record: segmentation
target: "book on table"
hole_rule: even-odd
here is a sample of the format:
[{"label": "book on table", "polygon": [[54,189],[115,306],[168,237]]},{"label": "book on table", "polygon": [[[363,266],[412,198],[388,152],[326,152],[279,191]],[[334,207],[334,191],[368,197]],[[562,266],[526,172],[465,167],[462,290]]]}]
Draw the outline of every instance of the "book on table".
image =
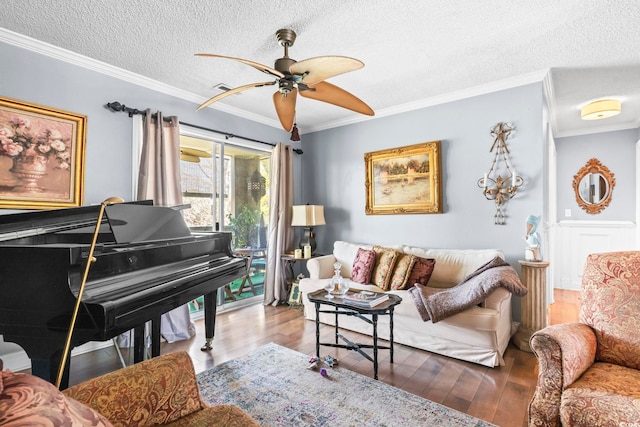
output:
[{"label": "book on table", "polygon": [[373,307],[378,305],[390,299],[388,295],[389,294],[370,291],[354,289],[350,288],[343,297],[343,301],[349,304],[365,307]]}]

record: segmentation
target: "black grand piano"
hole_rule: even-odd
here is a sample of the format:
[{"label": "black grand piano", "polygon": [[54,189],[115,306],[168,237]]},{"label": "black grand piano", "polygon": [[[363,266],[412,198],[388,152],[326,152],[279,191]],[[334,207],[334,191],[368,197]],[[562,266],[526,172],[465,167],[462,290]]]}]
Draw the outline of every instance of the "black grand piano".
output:
[{"label": "black grand piano", "polygon": [[[146,201],[110,205],[106,207],[93,256],[96,260],[91,266],[75,326],[71,348],[90,341],[104,341],[134,328],[134,358],[137,363],[144,358],[144,329],[146,321],[151,321],[151,354],[156,357],[160,351],[160,319],[161,315],[204,294],[206,343],[203,349],[209,349],[214,335],[217,289],[246,274],[246,260],[231,253],[231,234],[223,232],[191,233],[178,210],[155,206]],[[4,215],[0,215],[0,332],[5,340],[19,344],[31,359],[33,374],[51,382],[55,381],[101,206],[84,207]],[[67,386],[69,357],[61,385],[63,389]]]}]

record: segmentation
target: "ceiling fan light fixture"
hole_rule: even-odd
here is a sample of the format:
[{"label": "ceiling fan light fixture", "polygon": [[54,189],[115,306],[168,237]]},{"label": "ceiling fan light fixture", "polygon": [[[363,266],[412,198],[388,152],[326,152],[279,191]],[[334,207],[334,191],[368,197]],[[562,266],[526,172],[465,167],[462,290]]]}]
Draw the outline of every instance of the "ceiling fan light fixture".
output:
[{"label": "ceiling fan light fixture", "polygon": [[281,79],[279,83],[279,88],[278,90],[285,96],[286,96],[292,92],[294,87],[294,83],[292,81],[284,80]]},{"label": "ceiling fan light fixture", "polygon": [[584,120],[597,120],[615,116],[621,112],[621,101],[613,99],[604,99],[600,100],[594,101],[586,105],[581,108],[581,118]]}]

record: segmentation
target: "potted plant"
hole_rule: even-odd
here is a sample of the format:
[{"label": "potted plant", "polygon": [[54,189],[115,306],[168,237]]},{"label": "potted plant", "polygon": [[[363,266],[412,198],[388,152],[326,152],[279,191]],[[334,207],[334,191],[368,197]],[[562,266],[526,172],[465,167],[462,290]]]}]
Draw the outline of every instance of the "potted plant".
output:
[{"label": "potted plant", "polygon": [[256,208],[251,208],[247,205],[243,205],[240,212],[233,218],[229,213],[228,217],[230,225],[232,226],[235,237],[235,248],[250,247],[255,240],[260,216],[260,211]]}]

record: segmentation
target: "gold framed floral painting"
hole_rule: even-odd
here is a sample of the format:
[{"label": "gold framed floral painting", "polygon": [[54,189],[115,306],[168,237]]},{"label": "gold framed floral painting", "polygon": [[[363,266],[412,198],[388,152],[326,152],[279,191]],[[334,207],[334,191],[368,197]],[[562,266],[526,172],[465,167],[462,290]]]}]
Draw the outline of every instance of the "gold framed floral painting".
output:
[{"label": "gold framed floral painting", "polygon": [[405,214],[442,213],[441,177],[440,140],[368,153],[364,155],[366,175],[365,185],[366,189],[366,214]]},{"label": "gold framed floral painting", "polygon": [[81,206],[83,202],[86,131],[86,116],[74,113],[12,99],[0,97],[0,208],[21,209],[43,209]]}]

